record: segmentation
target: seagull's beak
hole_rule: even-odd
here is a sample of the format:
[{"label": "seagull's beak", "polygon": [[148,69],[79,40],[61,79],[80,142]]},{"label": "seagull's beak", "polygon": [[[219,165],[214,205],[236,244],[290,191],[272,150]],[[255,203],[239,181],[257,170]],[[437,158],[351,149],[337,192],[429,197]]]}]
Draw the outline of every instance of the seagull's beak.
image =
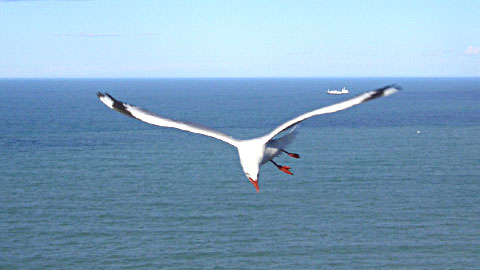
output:
[{"label": "seagull's beak", "polygon": [[253,180],[253,179],[249,177],[250,182],[253,184],[257,191],[258,193],[259,191],[258,180]]}]

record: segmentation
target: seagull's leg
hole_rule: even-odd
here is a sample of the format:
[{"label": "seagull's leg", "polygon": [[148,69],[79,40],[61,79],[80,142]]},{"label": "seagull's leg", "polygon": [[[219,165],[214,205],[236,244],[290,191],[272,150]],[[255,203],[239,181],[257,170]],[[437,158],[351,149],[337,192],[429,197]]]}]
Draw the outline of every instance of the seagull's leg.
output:
[{"label": "seagull's leg", "polygon": [[272,160],[270,160],[277,168],[284,172],[288,174],[293,175],[293,173],[289,171],[290,167],[289,166],[285,166],[279,165]]},{"label": "seagull's leg", "polygon": [[287,152],[286,150],[282,149],[280,149],[281,151],[287,154],[291,157],[296,158],[300,158],[299,154]]}]

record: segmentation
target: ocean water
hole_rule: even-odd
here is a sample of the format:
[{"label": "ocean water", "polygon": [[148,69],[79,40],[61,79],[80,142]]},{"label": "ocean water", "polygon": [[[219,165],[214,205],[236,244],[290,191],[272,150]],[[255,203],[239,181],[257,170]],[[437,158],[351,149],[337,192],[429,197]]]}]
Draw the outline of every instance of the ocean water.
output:
[{"label": "ocean water", "polygon": [[[320,78],[310,79],[33,79],[0,79],[0,269],[298,269],[479,269],[480,258],[480,78]],[[235,148],[207,137],[147,125],[108,109],[96,99],[96,91],[105,91],[120,99],[172,118],[200,123],[239,138],[260,136],[287,120],[301,113],[348,98],[326,95],[324,90],[346,86],[354,94],[397,82],[404,88],[400,93],[333,114],[316,117],[303,123],[297,138],[287,149],[301,155],[300,160],[282,156],[275,161],[292,167],[293,177],[283,173],[270,164],[265,164],[260,171],[260,193],[256,192],[242,172]]]}]

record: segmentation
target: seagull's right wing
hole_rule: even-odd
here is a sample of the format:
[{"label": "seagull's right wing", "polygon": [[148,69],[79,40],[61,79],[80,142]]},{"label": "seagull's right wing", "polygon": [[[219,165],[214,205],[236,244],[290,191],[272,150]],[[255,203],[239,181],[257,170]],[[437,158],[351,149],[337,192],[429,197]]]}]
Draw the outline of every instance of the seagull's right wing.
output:
[{"label": "seagull's right wing", "polygon": [[288,121],[274,129],[273,131],[263,137],[266,142],[270,141],[272,138],[281,132],[288,129],[305,120],[311,117],[323,114],[331,113],[343,110],[360,104],[374,99],[379,97],[391,95],[391,94],[395,93],[401,89],[399,86],[394,85],[390,85],[382,88],[371,91],[365,92],[357,96],[342,102],[318,109],[301,115]]},{"label": "seagull's right wing", "polygon": [[190,132],[204,135],[218,139],[230,144],[236,146],[238,140],[218,131],[196,124],[185,122],[177,121],[163,117],[138,107],[119,101],[115,99],[107,93],[104,94],[99,92],[97,96],[106,106],[119,112],[131,117],[150,124],[162,127],[167,127],[174,128]]}]

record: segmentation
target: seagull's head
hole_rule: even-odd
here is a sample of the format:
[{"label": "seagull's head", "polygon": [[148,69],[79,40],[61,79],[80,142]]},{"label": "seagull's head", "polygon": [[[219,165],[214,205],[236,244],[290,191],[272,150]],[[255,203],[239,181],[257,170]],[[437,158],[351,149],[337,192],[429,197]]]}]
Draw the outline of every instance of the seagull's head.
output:
[{"label": "seagull's head", "polygon": [[254,186],[258,193],[259,192],[258,181],[260,166],[262,162],[264,154],[265,144],[263,141],[252,139],[254,140],[246,140],[241,142],[238,147],[238,151],[241,165],[242,169],[246,176],[249,180]]},{"label": "seagull's head", "polygon": [[249,168],[243,168],[246,176],[249,180],[254,186],[257,191],[258,192],[259,192],[258,179],[259,171],[259,167],[257,166],[253,166]]},{"label": "seagull's head", "polygon": [[252,177],[249,173],[245,172],[246,175],[249,180],[254,186],[257,191],[258,192],[259,192],[258,179],[258,174],[257,172],[256,177]]}]

